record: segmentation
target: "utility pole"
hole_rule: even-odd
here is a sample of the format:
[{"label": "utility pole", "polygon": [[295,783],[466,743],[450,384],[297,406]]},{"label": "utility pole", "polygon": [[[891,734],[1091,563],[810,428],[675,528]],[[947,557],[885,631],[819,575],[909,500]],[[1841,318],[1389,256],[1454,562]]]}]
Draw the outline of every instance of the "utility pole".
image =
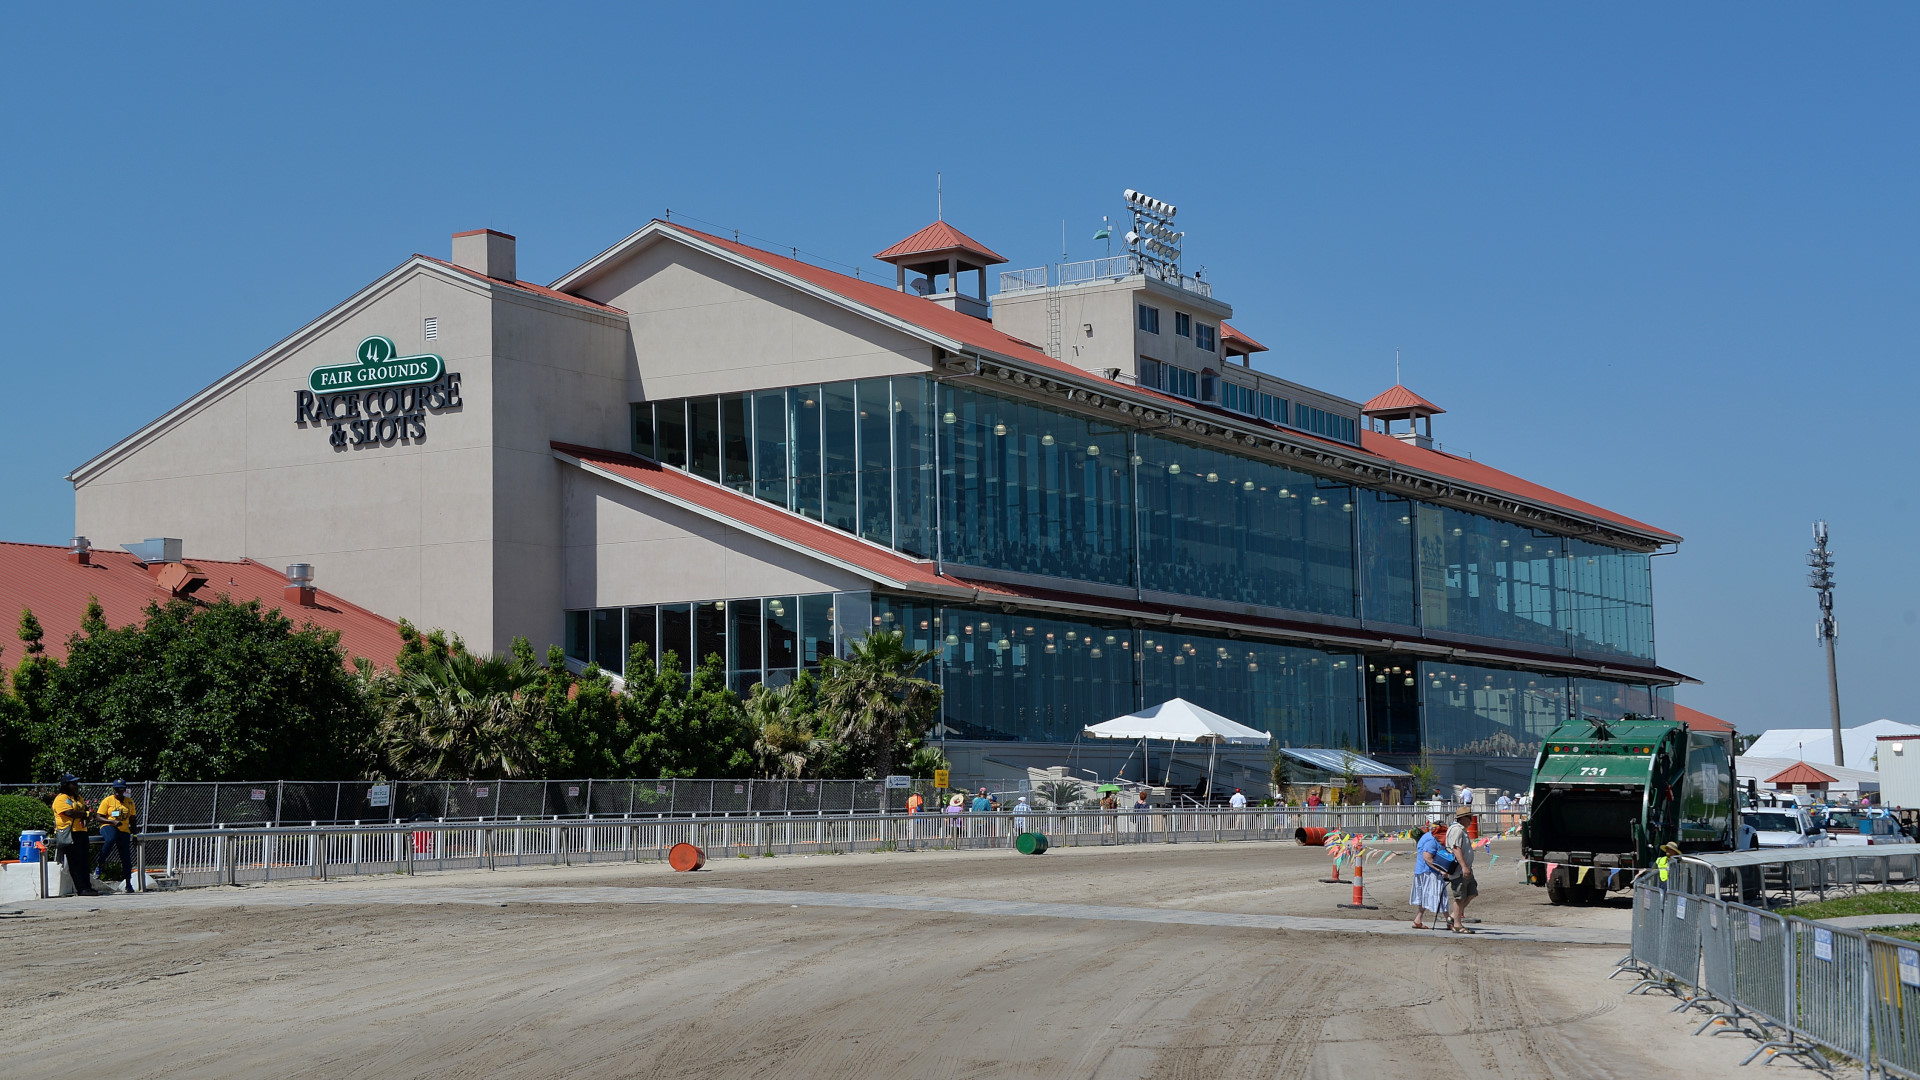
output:
[{"label": "utility pole", "polygon": [[1817,641],[1824,643],[1827,661],[1834,760],[1836,766],[1845,766],[1842,738],[1840,702],[1838,689],[1835,644],[1837,633],[1833,609],[1833,558],[1828,546],[1828,523],[1821,519],[1813,524],[1815,544],[1808,554],[1807,563],[1812,568],[1807,581],[1818,594],[1821,617],[1816,630]]}]

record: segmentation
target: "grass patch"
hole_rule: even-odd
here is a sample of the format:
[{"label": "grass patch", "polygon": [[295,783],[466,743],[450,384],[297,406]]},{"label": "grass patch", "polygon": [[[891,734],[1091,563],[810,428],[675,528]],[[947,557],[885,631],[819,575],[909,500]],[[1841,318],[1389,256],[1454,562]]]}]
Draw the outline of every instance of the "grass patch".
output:
[{"label": "grass patch", "polygon": [[1817,919],[1864,915],[1920,913],[1920,893],[1904,892],[1875,892],[1846,897],[1783,909],[1783,913],[1804,918]]}]

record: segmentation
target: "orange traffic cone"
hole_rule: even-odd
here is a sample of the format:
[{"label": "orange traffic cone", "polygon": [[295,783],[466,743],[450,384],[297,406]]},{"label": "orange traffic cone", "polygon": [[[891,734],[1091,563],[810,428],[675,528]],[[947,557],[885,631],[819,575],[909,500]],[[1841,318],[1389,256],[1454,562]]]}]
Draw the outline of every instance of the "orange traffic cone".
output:
[{"label": "orange traffic cone", "polygon": [[1345,909],[1375,910],[1378,906],[1365,904],[1363,880],[1363,862],[1356,861],[1355,872],[1353,878],[1353,889],[1352,902],[1348,904],[1340,904],[1336,906]]},{"label": "orange traffic cone", "polygon": [[1323,883],[1344,884],[1348,883],[1340,877],[1339,857],[1336,855],[1332,864],[1332,877],[1319,880]]}]

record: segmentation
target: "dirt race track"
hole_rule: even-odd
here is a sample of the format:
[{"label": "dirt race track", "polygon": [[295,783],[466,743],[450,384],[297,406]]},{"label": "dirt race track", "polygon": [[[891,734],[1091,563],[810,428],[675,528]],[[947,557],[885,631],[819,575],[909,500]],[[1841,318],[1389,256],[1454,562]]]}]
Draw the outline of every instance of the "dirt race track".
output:
[{"label": "dirt race track", "polygon": [[[1481,856],[1483,934],[1411,933],[1404,903],[1412,864],[1405,855],[1366,875],[1379,911],[1338,912],[1351,888],[1324,884],[1325,854],[1288,845],[1238,844],[1066,849],[1031,858],[1004,852],[891,853],[718,861],[699,874],[675,874],[658,864],[473,872],[56,901],[0,921],[0,1007],[8,1075],[273,1077],[1170,1078],[1453,1076],[1642,1077],[1731,1067],[1754,1045],[1741,1038],[1687,1037],[1695,1022],[1669,1014],[1670,997],[1627,997],[1628,980],[1605,981],[1623,944],[1565,944],[1558,937],[1626,941],[1629,907],[1550,908],[1541,890],[1520,884],[1510,841],[1492,866]],[[1313,929],[1274,929],[1276,917],[1311,917]]]}]

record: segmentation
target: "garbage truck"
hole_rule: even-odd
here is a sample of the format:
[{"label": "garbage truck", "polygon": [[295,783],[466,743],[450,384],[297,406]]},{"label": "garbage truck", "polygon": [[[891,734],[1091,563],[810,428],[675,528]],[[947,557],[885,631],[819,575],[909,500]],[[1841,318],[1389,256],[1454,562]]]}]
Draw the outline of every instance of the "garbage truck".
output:
[{"label": "garbage truck", "polygon": [[1541,745],[1531,783],[1531,807],[1521,835],[1527,882],[1545,888],[1553,904],[1592,904],[1610,891],[1630,889],[1636,871],[1651,867],[1666,843],[1676,842],[1684,853],[1731,850],[1738,835],[1737,793],[1730,733],[1690,731],[1683,722],[1629,713],[1614,721],[1591,716],[1558,725]]}]

